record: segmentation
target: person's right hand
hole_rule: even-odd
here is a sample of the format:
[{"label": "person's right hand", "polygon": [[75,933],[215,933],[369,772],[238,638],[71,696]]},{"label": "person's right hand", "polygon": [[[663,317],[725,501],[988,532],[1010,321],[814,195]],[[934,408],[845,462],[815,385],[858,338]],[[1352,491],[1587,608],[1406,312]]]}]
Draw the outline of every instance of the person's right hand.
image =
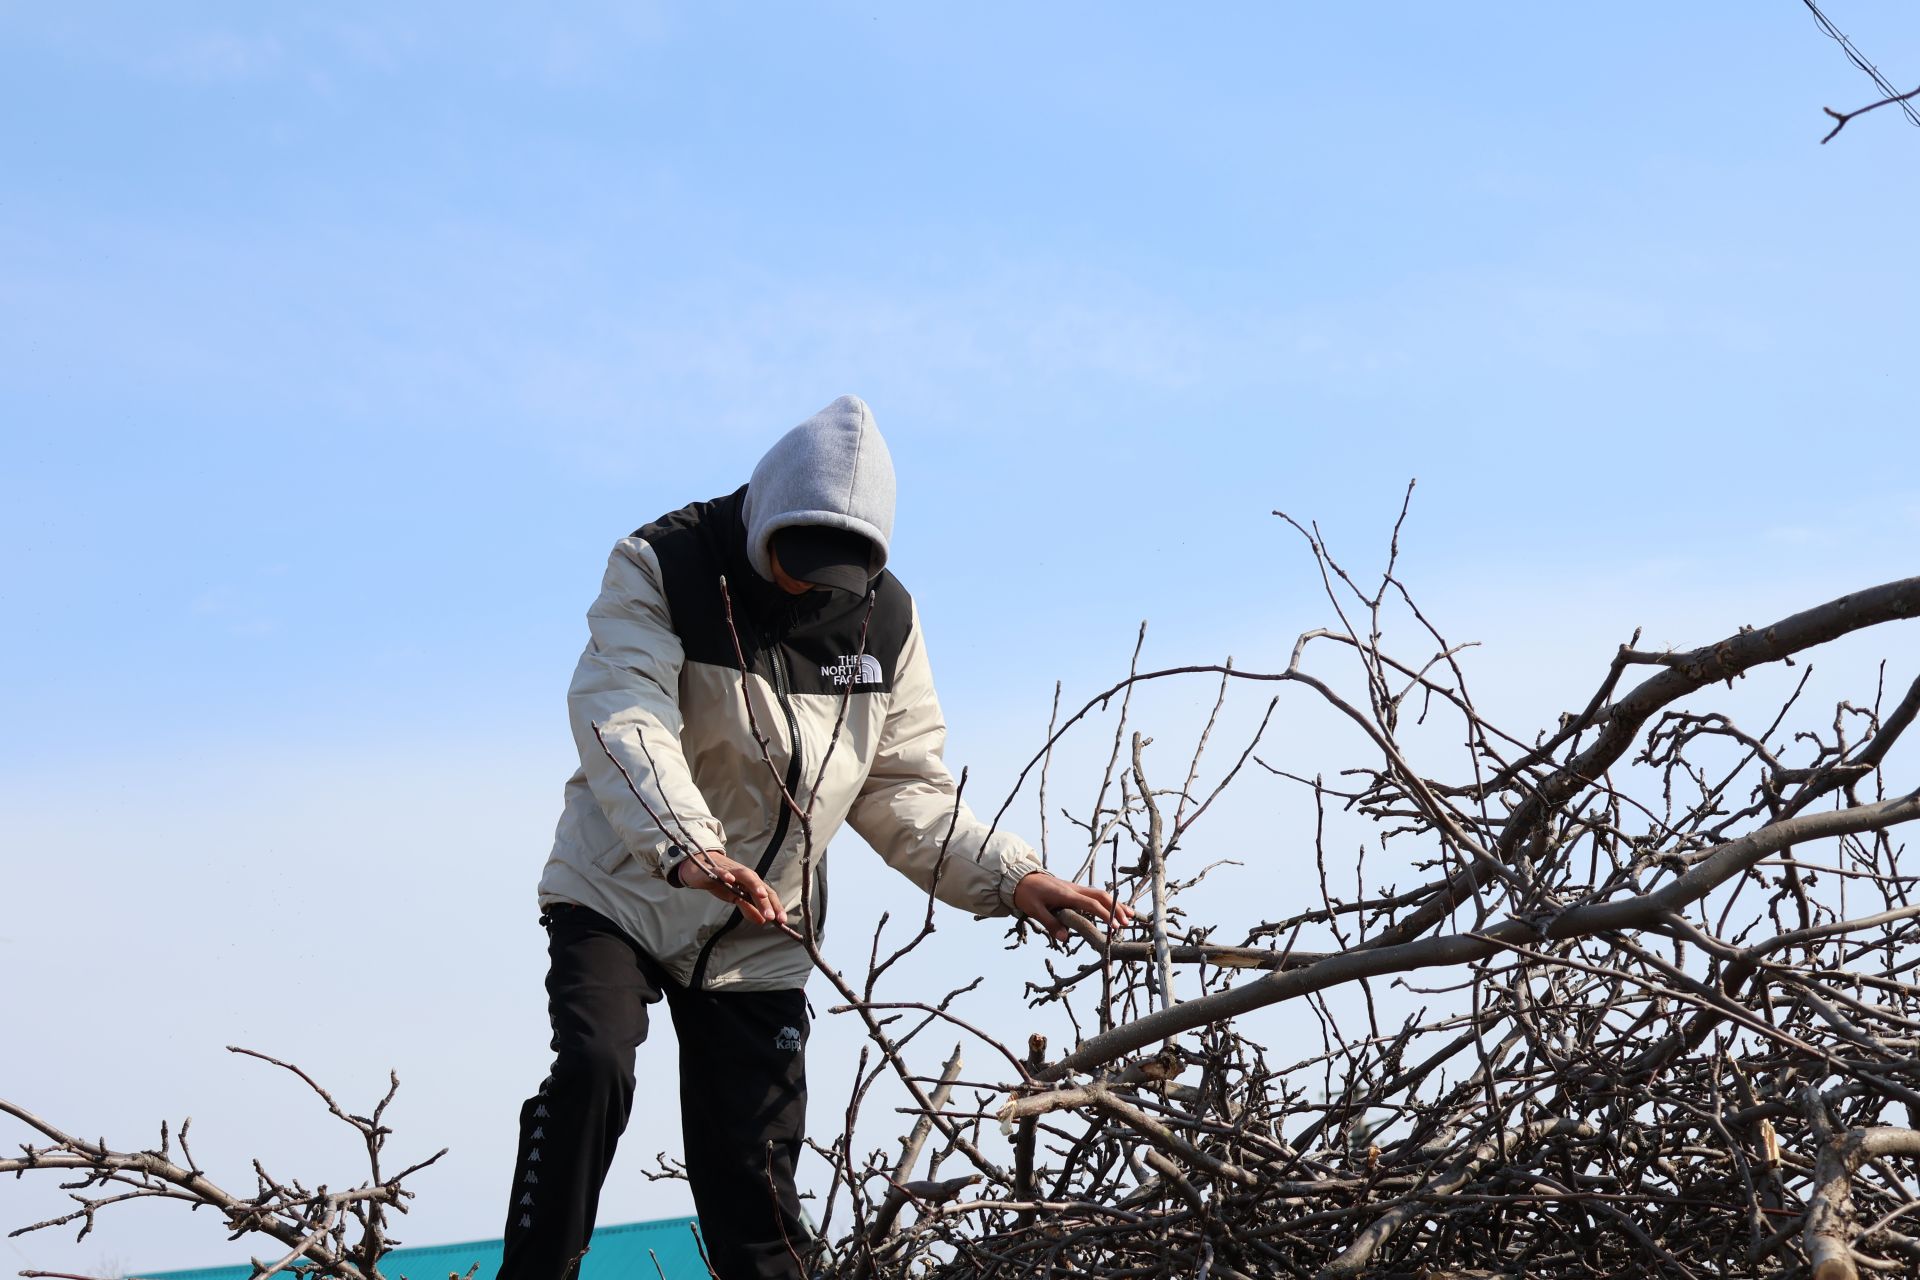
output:
[{"label": "person's right hand", "polygon": [[753,869],[717,851],[706,851],[686,858],[680,866],[679,877],[682,887],[704,891],[727,903],[738,906],[746,918],[757,925],[784,921],[785,911],[776,893]]}]

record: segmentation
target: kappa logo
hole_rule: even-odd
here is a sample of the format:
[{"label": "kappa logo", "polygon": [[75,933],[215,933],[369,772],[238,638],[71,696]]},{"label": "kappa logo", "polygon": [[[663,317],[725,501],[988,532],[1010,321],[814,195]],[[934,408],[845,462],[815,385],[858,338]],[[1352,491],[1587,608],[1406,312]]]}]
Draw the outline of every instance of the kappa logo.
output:
[{"label": "kappa logo", "polygon": [[820,671],[821,677],[840,687],[852,685],[871,684],[876,685],[884,682],[883,670],[877,658],[870,654],[842,655],[834,664],[821,664]]},{"label": "kappa logo", "polygon": [[786,1026],[781,1028],[776,1037],[774,1044],[777,1049],[793,1052],[801,1050],[801,1034],[798,1028],[791,1026]]}]

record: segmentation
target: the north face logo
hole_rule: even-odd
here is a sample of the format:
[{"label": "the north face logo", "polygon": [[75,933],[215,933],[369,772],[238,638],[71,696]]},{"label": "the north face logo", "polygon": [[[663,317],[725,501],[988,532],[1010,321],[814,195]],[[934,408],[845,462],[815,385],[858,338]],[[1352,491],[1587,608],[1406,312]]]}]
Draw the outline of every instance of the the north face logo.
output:
[{"label": "the north face logo", "polygon": [[820,670],[821,677],[830,681],[836,686],[884,683],[884,674],[878,659],[869,653],[856,656],[843,655],[834,663],[821,665]]},{"label": "the north face logo", "polygon": [[801,1049],[801,1034],[798,1028],[790,1026],[786,1026],[781,1028],[775,1039],[775,1048],[782,1050],[796,1052]]}]

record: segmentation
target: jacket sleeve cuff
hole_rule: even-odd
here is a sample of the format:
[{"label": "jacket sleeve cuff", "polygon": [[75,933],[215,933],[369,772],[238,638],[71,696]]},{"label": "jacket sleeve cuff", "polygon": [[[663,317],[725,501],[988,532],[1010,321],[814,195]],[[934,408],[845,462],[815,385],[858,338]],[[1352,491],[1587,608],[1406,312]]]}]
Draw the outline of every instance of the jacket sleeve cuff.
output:
[{"label": "jacket sleeve cuff", "polygon": [[1015,913],[1014,896],[1018,884],[1029,874],[1045,870],[1044,866],[1034,852],[1023,843],[1015,841],[1014,847],[1004,852],[1000,860],[1001,866],[997,888],[1003,915]]},{"label": "jacket sleeve cuff", "polygon": [[[655,847],[653,860],[655,874],[677,888],[681,886],[680,875],[682,868],[695,851],[680,842],[668,840]],[[719,846],[716,841],[711,847],[718,850]]]},{"label": "jacket sleeve cuff", "polygon": [[651,857],[646,860],[649,864],[655,875],[672,883],[676,883],[677,869],[688,855],[688,851],[677,841],[665,840],[655,845],[650,851]]},{"label": "jacket sleeve cuff", "polygon": [[726,847],[724,833],[717,823],[703,815],[683,823],[681,837],[665,836],[638,851],[640,860],[656,877],[666,879],[677,887],[676,869],[694,853],[703,851],[724,852]]}]

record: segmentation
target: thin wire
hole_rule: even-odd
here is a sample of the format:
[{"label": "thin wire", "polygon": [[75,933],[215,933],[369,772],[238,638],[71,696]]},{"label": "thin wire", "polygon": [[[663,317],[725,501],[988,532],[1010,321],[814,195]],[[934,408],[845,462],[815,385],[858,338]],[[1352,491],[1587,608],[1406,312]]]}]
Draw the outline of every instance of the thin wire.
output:
[{"label": "thin wire", "polygon": [[[1814,0],[1802,0],[1824,33],[1838,43],[1850,61],[1869,76],[1880,89],[1885,98],[1898,98],[1903,91],[1896,88],[1858,49],[1844,33],[1840,31],[1820,9]],[[1909,99],[1898,104],[1913,125],[1920,126],[1920,113]]]}]

